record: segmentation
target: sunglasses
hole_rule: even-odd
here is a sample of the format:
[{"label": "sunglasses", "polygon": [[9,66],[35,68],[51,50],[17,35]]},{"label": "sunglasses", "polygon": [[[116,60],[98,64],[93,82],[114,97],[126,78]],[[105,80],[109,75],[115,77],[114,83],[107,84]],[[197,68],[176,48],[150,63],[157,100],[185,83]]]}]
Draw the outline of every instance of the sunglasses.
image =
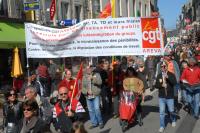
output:
[{"label": "sunglasses", "polygon": [[34,109],[30,108],[23,108],[23,111],[32,111]]},{"label": "sunglasses", "polygon": [[12,93],[10,94],[8,95],[10,96],[16,96],[18,94]]},{"label": "sunglasses", "polygon": [[139,68],[143,68],[145,66],[139,66]]},{"label": "sunglasses", "polygon": [[62,96],[66,96],[68,94],[66,93],[62,93],[58,95]]},{"label": "sunglasses", "polygon": [[167,67],[164,65],[160,67],[165,68]]}]

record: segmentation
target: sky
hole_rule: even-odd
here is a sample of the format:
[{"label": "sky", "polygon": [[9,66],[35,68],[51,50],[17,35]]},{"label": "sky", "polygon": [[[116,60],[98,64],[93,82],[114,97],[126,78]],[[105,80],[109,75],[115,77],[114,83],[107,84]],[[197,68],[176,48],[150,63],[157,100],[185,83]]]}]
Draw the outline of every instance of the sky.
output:
[{"label": "sky", "polygon": [[184,4],[187,3],[188,0],[158,0],[158,5],[160,14],[163,19],[164,17],[165,28],[168,30],[175,29],[176,27],[176,21],[181,12],[181,9]]}]

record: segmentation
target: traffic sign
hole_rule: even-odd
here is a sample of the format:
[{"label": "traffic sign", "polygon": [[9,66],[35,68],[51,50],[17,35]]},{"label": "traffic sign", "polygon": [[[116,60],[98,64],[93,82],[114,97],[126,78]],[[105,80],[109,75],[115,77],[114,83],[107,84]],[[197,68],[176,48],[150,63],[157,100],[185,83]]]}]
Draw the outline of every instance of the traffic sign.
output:
[{"label": "traffic sign", "polygon": [[40,5],[39,1],[35,1],[33,2],[25,2],[24,5],[24,11],[35,10],[39,10],[40,9]]},{"label": "traffic sign", "polygon": [[79,21],[76,19],[68,19],[64,20],[61,20],[59,24],[62,26],[71,26],[77,24]]}]

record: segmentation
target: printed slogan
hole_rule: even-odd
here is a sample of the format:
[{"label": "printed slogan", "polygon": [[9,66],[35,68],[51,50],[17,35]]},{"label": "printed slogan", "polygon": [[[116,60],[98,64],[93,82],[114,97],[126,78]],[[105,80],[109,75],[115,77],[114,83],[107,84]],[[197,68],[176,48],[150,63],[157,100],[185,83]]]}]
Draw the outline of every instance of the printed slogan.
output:
[{"label": "printed slogan", "polygon": [[27,58],[58,58],[62,57],[85,56],[105,56],[128,55],[160,55],[162,51],[162,39],[160,26],[160,22],[158,18],[133,18],[120,18],[98,19],[89,19],[68,28],[59,29],[46,27],[30,23],[25,24],[26,42]]}]

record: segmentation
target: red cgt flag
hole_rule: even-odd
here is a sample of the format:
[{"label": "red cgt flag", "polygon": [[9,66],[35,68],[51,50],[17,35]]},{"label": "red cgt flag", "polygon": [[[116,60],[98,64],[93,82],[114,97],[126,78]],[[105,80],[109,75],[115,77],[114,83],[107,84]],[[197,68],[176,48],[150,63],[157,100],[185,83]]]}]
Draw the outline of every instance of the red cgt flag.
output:
[{"label": "red cgt flag", "polygon": [[50,20],[53,20],[56,10],[56,0],[52,0],[50,8]]},{"label": "red cgt flag", "polygon": [[112,3],[108,2],[101,13],[100,12],[99,18],[106,18],[110,16],[111,16],[111,10],[112,12],[111,4]]},{"label": "red cgt flag", "polygon": [[79,71],[77,74],[74,87],[73,94],[74,92],[73,97],[79,99],[80,93],[81,93],[82,85],[83,71],[83,63],[81,63]]},{"label": "red cgt flag", "polygon": [[83,72],[83,63],[81,63],[79,71],[77,74],[75,82],[74,87],[71,98],[70,105],[70,109],[68,110],[71,110],[74,106],[76,108],[78,103],[78,99],[79,100],[82,88],[82,84]]}]

